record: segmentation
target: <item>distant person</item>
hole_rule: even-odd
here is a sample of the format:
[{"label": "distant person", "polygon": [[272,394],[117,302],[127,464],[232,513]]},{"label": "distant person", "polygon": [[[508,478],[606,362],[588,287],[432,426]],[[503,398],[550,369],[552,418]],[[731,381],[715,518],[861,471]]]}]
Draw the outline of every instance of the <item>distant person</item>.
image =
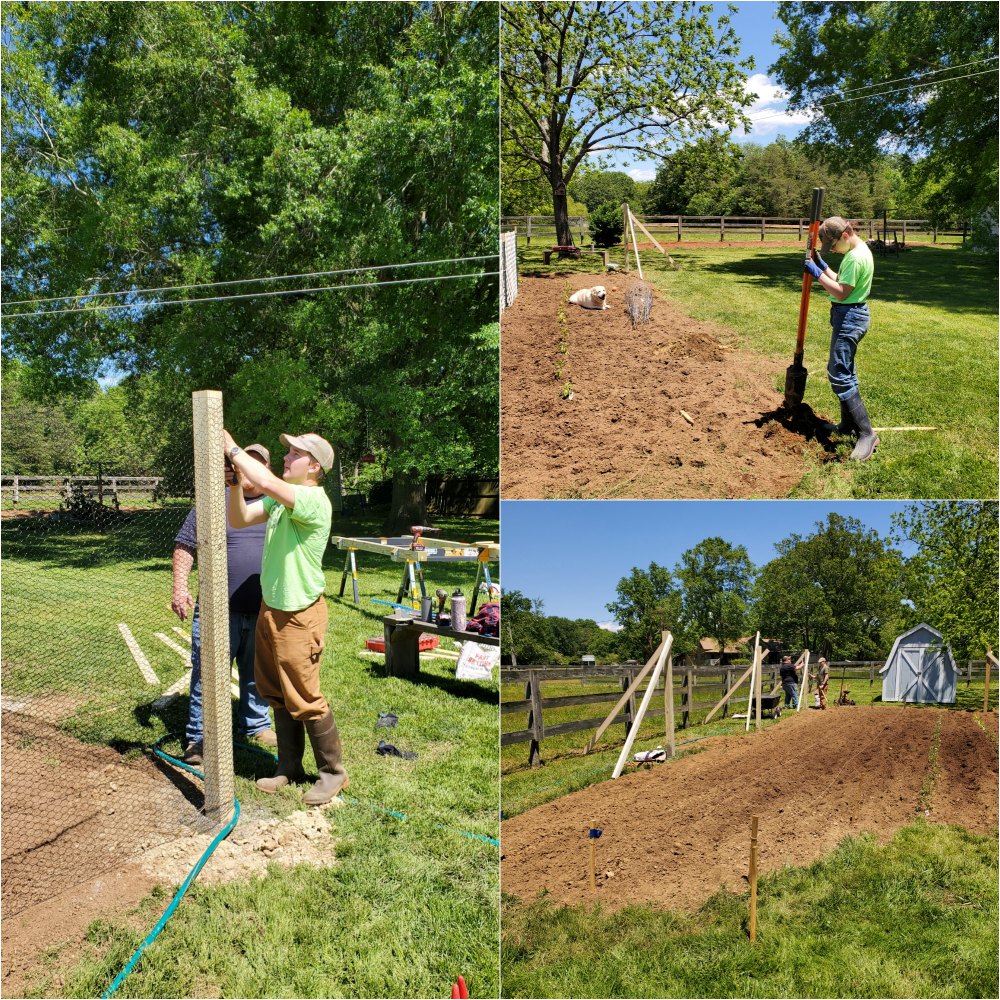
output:
[{"label": "distant person", "polygon": [[825,658],[820,657],[818,663],[816,676],[817,682],[817,691],[819,698],[819,708],[826,711],[827,703],[827,693],[830,675],[828,662]]},{"label": "distant person", "polygon": [[855,460],[866,461],[872,456],[879,442],[861,396],[855,364],[856,351],[870,324],[870,315],[867,303],[874,274],[874,258],[868,246],[856,233],[850,223],[837,215],[823,221],[819,231],[823,253],[836,252],[844,255],[839,272],[834,272],[814,249],[815,262],[807,258],[803,267],[830,295],[832,333],[827,373],[833,390],[840,401],[841,419],[839,424],[828,423],[825,429],[830,433],[855,434],[858,439],[850,457]]},{"label": "distant person", "polygon": [[228,505],[229,524],[240,529],[266,525],[261,571],[262,600],[256,634],[256,683],[273,708],[277,738],[278,761],[274,777],[257,779],[257,787],[270,794],[305,777],[302,764],[306,732],[310,738],[320,777],[303,798],[305,805],[326,805],[349,784],[342,762],[342,747],[334,717],[320,689],[320,668],[328,620],[322,559],[330,536],[332,505],[320,483],[335,461],[333,447],[318,434],[280,435],[280,441],[288,447],[281,479],[255,462],[224,432],[225,451],[241,479],[265,496],[260,506],[246,505],[242,491],[230,490]]},{"label": "distant person", "polygon": [[[267,702],[258,692],[254,676],[255,633],[261,600],[260,569],[264,540],[263,525],[251,531],[241,532],[227,526],[227,558],[229,601],[229,642],[230,662],[236,660],[239,678],[239,701],[237,711],[237,733],[256,739],[268,746],[276,746]],[[199,606],[192,599],[187,587],[197,552],[196,509],[192,508],[175,539],[171,608],[183,622],[193,605],[192,628],[191,675],[188,722],[186,727],[184,761],[193,765],[203,764],[203,719]],[[245,451],[265,467],[270,464],[269,452],[262,444],[251,444]],[[259,503],[263,497],[247,482],[241,491],[248,503]],[[235,489],[235,475],[227,465],[225,476],[228,490]]]},{"label": "distant person", "polygon": [[784,655],[779,670],[780,679],[785,698],[785,707],[798,708],[798,672],[789,655]]}]

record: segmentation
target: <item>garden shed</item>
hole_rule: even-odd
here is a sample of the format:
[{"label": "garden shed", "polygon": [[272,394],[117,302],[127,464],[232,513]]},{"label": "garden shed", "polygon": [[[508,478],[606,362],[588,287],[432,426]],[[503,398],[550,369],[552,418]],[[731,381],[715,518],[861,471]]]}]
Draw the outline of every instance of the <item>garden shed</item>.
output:
[{"label": "garden shed", "polygon": [[915,703],[954,703],[956,696],[956,665],[951,651],[941,633],[924,622],[897,637],[885,665],[880,670],[882,678],[882,700]]}]

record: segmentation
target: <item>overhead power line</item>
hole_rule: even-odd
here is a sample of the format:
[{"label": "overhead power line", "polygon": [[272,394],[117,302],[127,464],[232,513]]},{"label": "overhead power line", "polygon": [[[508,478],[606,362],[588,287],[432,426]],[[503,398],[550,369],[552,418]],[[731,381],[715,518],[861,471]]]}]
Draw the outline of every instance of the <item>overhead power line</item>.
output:
[{"label": "overhead power line", "polygon": [[289,280],[314,277],[324,277],[391,269],[398,269],[468,262],[472,261],[498,259],[498,254],[493,254],[444,260],[422,261],[394,264],[373,265],[339,270],[329,270],[286,275],[240,279],[140,289],[84,293],[43,298],[13,300],[7,305],[33,305],[57,301],[75,301],[85,299],[198,289]]},{"label": "overhead power line", "polygon": [[98,305],[79,308],[48,310],[22,313],[0,313],[0,318],[13,319],[70,314],[79,315],[116,310],[154,308],[175,305],[189,305],[198,303],[243,300],[253,298],[289,296],[348,289],[361,289],[417,283],[498,276],[498,271],[490,272],[484,271],[457,275],[432,276],[361,283],[356,283],[264,292],[255,292],[233,295],[201,297],[190,299],[174,299],[145,301],[112,305]]},{"label": "overhead power line", "polygon": [[[864,100],[870,100],[931,86],[938,86],[942,84],[987,74],[995,74],[996,70],[986,70],[979,72],[916,85],[912,87],[898,88],[894,90],[888,91],[835,101],[826,101],[821,104],[814,105],[808,110],[824,110],[829,107]],[[791,113],[787,110],[749,119],[752,125],[772,118],[785,116]]]},{"label": "overhead power line", "polygon": [[921,79],[925,77],[975,65],[979,65],[998,60],[1000,56],[995,56],[940,68],[923,73],[906,76],[873,84],[841,91],[842,94],[854,93],[904,81]]}]

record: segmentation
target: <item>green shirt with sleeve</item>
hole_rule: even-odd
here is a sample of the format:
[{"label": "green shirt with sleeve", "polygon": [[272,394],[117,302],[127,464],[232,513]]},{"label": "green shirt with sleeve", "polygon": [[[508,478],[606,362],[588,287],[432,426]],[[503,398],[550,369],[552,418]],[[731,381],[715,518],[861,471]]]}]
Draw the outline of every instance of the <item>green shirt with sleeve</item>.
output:
[{"label": "green shirt with sleeve", "polygon": [[261,584],[263,600],[270,608],[286,611],[299,611],[311,605],[325,590],[325,579],[322,568],[322,558],[328,542],[332,520],[332,505],[323,488],[318,486],[293,485],[294,503],[290,509],[271,497],[264,497],[263,506],[268,515],[261,568]]},{"label": "green shirt with sleeve", "polygon": [[874,262],[872,252],[865,243],[861,243],[847,252],[843,260],[836,279],[842,284],[853,286],[851,294],[842,300],[830,296],[831,301],[846,304],[866,303],[869,295],[874,274]]}]

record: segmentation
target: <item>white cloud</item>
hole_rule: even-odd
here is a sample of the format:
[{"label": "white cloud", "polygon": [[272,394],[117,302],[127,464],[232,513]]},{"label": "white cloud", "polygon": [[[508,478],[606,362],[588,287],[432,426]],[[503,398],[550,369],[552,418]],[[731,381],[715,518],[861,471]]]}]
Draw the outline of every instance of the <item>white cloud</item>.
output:
[{"label": "white cloud", "polygon": [[599,628],[615,633],[620,632],[622,628],[622,626],[613,620],[611,621],[597,623]]},{"label": "white cloud", "polygon": [[656,173],[655,167],[645,168],[633,167],[627,171],[628,175],[635,181],[640,182],[651,181],[655,179]]},{"label": "white cloud", "polygon": [[745,91],[756,98],[746,111],[753,123],[750,129],[743,133],[748,137],[764,137],[780,131],[798,130],[812,121],[812,114],[802,110],[792,111],[787,110],[787,92],[772,82],[766,74],[754,74],[745,81]]}]

